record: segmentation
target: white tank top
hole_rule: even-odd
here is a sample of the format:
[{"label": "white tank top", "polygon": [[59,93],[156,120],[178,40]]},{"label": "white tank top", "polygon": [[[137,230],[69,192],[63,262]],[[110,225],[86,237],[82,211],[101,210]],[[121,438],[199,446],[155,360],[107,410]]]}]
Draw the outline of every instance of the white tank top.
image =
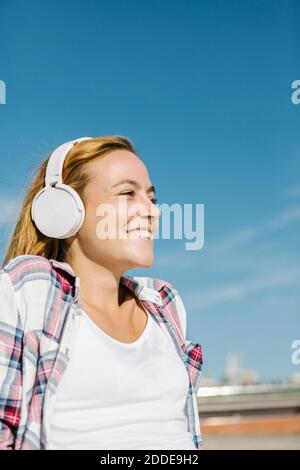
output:
[{"label": "white tank top", "polygon": [[123,343],[113,338],[100,329],[84,311],[80,316],[80,324],[78,333],[67,368],[57,388],[55,400],[51,416],[49,449],[104,449],[108,450],[115,449],[196,449],[192,437],[192,433],[188,432],[188,422],[183,410],[187,398],[189,382],[188,372],[168,332],[161,328],[149,312],[146,326],[141,335],[134,343]]}]

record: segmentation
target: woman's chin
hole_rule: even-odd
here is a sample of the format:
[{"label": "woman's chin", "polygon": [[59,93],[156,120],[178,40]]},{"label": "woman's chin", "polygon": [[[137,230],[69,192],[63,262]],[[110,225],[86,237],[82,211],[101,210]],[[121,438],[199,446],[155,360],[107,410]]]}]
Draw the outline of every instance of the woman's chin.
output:
[{"label": "woman's chin", "polygon": [[153,265],[154,259],[153,253],[147,253],[137,252],[132,256],[130,258],[130,263],[134,265],[136,267],[149,267]]}]

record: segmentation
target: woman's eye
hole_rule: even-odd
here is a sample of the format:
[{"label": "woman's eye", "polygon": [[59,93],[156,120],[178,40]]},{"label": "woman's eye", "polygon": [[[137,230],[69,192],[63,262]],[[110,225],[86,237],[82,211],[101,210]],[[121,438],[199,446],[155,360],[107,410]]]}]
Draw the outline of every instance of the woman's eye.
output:
[{"label": "woman's eye", "polygon": [[[121,195],[134,195],[135,193],[135,191],[131,191],[127,192],[121,193]],[[153,204],[157,204],[158,203],[158,199],[156,198],[152,198],[151,200]]]}]

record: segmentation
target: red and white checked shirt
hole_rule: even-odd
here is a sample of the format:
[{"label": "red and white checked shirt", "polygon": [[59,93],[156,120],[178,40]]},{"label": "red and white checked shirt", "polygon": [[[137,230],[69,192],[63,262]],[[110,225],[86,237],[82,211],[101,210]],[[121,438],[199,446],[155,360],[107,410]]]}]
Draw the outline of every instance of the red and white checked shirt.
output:
[{"label": "red and white checked shirt", "polygon": [[[36,255],[21,255],[10,260],[0,271],[0,450],[46,450],[48,441],[49,420],[57,386],[68,364],[72,347],[72,336],[76,322],[82,311],[79,297],[80,279],[75,274],[69,264]],[[200,344],[186,340],[186,313],[181,297],[171,283],[160,279],[123,275],[120,282],[124,284],[137,296],[144,307],[170,334],[170,339],[174,341],[177,351],[186,366],[190,380],[188,393],[184,411],[188,420],[188,430],[192,432],[195,449],[202,449],[202,442],[197,404],[197,393],[202,365],[202,352]]]}]

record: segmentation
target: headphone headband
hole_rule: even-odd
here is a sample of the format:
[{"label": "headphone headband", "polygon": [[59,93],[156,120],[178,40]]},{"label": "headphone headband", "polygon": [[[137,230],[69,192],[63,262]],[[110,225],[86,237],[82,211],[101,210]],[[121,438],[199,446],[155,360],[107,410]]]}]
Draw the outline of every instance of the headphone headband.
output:
[{"label": "headphone headband", "polygon": [[62,182],[62,170],[64,161],[66,156],[71,148],[73,147],[74,143],[85,140],[92,139],[92,137],[80,137],[82,138],[75,139],[64,143],[54,150],[49,159],[46,171],[45,179],[45,183],[47,186]]}]

